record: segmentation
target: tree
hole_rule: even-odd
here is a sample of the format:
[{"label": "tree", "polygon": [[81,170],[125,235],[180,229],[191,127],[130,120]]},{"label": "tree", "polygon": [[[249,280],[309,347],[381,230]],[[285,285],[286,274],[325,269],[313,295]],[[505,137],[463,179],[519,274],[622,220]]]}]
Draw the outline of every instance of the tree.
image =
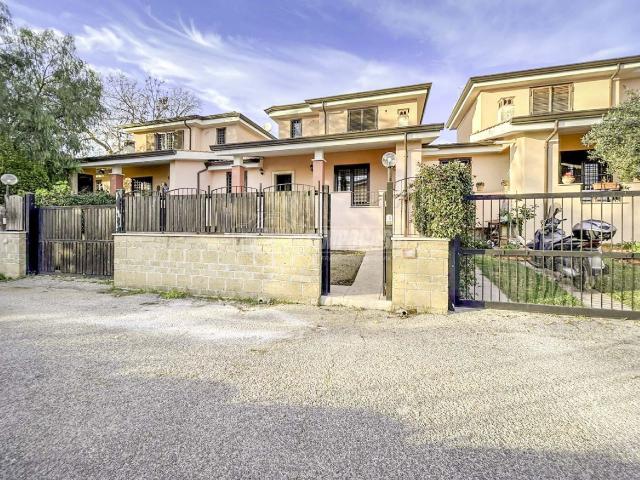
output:
[{"label": "tree", "polygon": [[90,122],[100,111],[101,84],[97,76],[76,54],[73,37],[68,35],[62,36],[51,30],[35,31],[26,28],[14,29],[5,5],[0,10],[0,33],[2,40],[0,47],[0,104],[2,108],[0,119],[0,135],[7,141],[11,142],[15,149],[24,153],[30,162],[40,163],[44,168],[50,180],[64,177],[68,171],[76,167],[75,157],[81,150],[84,136]]},{"label": "tree", "polygon": [[606,164],[611,172],[617,174],[623,182],[631,181],[640,176],[640,94],[636,91],[630,91],[626,100],[618,106],[612,108],[605,116],[602,123],[596,125],[581,139],[584,145],[594,147],[588,154],[591,159],[600,161]]},{"label": "tree", "polygon": [[[39,162],[30,161],[24,153],[19,150],[9,141],[0,136],[0,175],[7,173],[12,173],[18,177],[18,184],[10,189],[12,193],[29,192],[35,192],[36,189],[49,186],[49,179],[46,171],[43,165]],[[4,197],[6,190],[6,186],[0,183],[0,196]]]},{"label": "tree", "polygon": [[126,146],[129,136],[121,130],[122,125],[178,117],[192,114],[197,112],[201,105],[200,101],[193,93],[181,88],[167,88],[164,81],[151,77],[146,77],[143,83],[139,84],[136,80],[121,74],[107,76],[104,80],[102,100],[103,111],[88,131],[88,138],[104,152],[111,154],[121,152]]}]

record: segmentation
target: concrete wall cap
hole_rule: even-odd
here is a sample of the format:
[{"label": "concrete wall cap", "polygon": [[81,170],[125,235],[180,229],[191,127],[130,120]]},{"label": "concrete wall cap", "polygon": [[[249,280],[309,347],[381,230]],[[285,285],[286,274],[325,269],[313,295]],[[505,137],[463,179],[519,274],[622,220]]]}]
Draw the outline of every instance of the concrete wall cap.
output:
[{"label": "concrete wall cap", "polygon": [[312,234],[293,234],[289,235],[281,234],[249,234],[245,233],[231,234],[208,234],[204,233],[200,234],[194,233],[171,233],[149,232],[129,232],[127,233],[114,233],[113,236],[132,237],[155,237],[159,238],[176,237],[192,237],[218,239],[225,238],[248,238],[281,239],[321,239],[322,235]]}]

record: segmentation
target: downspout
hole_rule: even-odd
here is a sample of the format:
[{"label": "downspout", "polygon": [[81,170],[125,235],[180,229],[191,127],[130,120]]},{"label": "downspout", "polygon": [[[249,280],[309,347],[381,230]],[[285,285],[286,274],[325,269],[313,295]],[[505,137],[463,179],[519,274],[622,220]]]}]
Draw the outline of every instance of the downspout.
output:
[{"label": "downspout", "polygon": [[324,133],[326,136],[327,132],[327,121],[326,108],[325,101],[322,102],[322,107],[324,119]]},{"label": "downspout", "polygon": [[621,64],[619,62],[615,71],[611,76],[610,79],[610,107],[614,107],[614,81],[615,77],[619,74],[621,68]]},{"label": "downspout", "polygon": [[[545,151],[544,174],[544,184],[543,193],[548,193],[549,189],[549,181],[548,177],[549,165],[549,153],[548,149],[550,140],[558,133],[559,122],[557,119],[554,123],[554,128],[550,135],[545,139],[544,146]],[[545,216],[548,209],[548,200],[544,198],[543,204],[543,208]]]},{"label": "downspout", "polygon": [[404,235],[407,236],[409,235],[409,229],[408,224],[409,224],[408,201],[408,167],[409,163],[408,154],[408,136],[407,132],[404,132],[404,156],[405,160],[404,177],[404,193],[403,197],[404,207]]},{"label": "downspout", "polygon": [[205,167],[197,172],[197,190],[196,194],[200,192],[200,184],[201,186],[200,177],[201,173],[208,171],[208,168],[213,165],[214,161],[208,160],[204,162]]},{"label": "downspout", "polygon": [[187,120],[184,120],[184,124],[186,128],[187,127],[189,131],[189,149],[191,152],[192,148],[192,128],[188,125]]}]

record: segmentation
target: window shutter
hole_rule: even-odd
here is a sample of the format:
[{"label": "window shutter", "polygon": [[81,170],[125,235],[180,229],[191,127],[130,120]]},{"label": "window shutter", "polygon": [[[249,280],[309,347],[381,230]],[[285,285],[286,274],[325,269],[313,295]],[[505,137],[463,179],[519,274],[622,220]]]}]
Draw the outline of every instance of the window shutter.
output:
[{"label": "window shutter", "polygon": [[377,108],[367,108],[362,111],[363,118],[362,127],[363,130],[372,130],[376,129],[377,121]]},{"label": "window shutter", "polygon": [[348,131],[360,131],[362,124],[362,110],[349,110],[348,115]]},{"label": "window shutter", "polygon": [[570,103],[571,85],[559,85],[552,88],[553,92],[552,111],[557,112],[564,112],[570,110]]},{"label": "window shutter", "polygon": [[147,134],[146,135],[146,151],[152,151],[156,149],[156,137],[154,133],[149,133]]},{"label": "window shutter", "polygon": [[550,109],[550,87],[540,87],[538,88],[533,88],[531,91],[532,98],[531,105],[531,113],[535,115],[536,114],[548,113]]},{"label": "window shutter", "polygon": [[173,148],[177,150],[182,150],[184,147],[184,130],[180,130],[175,132]]}]

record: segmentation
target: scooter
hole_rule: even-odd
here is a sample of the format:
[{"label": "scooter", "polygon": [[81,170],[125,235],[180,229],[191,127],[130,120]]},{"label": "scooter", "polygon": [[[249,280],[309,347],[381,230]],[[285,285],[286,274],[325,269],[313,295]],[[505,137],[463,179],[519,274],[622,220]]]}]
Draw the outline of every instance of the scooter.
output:
[{"label": "scooter", "polygon": [[536,268],[545,268],[572,280],[574,287],[581,289],[590,289],[594,288],[597,278],[608,273],[609,269],[602,259],[601,242],[612,239],[617,230],[615,226],[605,221],[590,219],[580,222],[573,226],[571,235],[567,235],[559,226],[565,219],[556,218],[561,209],[555,208],[551,214],[543,221],[542,228],[535,232],[533,241],[527,243],[521,236],[517,237],[517,242],[528,250],[539,251],[554,251],[579,252],[587,254],[583,256],[541,255],[535,255],[528,257],[528,262]]}]

